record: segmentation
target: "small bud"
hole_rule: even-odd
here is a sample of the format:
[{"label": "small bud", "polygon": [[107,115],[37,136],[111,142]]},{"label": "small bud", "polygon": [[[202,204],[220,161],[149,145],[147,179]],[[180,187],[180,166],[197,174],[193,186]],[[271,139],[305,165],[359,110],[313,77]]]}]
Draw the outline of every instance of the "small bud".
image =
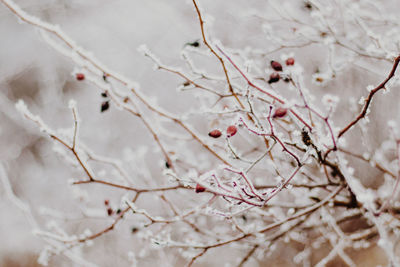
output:
[{"label": "small bud", "polygon": [[104,205],[108,206],[109,204],[109,200],[107,199],[105,200],[104,201]]},{"label": "small bud", "polygon": [[82,73],[77,73],[76,75],[76,79],[79,81],[81,81],[85,79],[85,75]]},{"label": "small bud", "polygon": [[237,132],[237,127],[233,125],[232,125],[228,127],[226,131],[228,137],[230,137],[234,136]]},{"label": "small bud", "polygon": [[286,116],[287,112],[287,109],[282,107],[278,107],[275,111],[273,115],[273,118],[281,118],[285,116]]},{"label": "small bud", "polygon": [[217,138],[221,136],[222,134],[220,130],[215,129],[215,130],[210,131],[208,134],[210,137]]},{"label": "small bud", "polygon": [[109,101],[106,101],[102,103],[101,108],[101,112],[103,112],[109,109]]},{"label": "small bud", "polygon": [[275,72],[271,74],[270,77],[270,78],[268,82],[269,84],[278,82],[280,78],[280,77],[279,73]]},{"label": "small bud", "polygon": [[288,58],[286,61],[286,65],[288,66],[290,66],[294,65],[295,61],[295,59],[291,57],[292,58]]},{"label": "small bud", "polygon": [[195,192],[198,193],[204,192],[206,189],[202,186],[200,184],[196,184]]},{"label": "small bud", "polygon": [[282,71],[282,69],[283,69],[281,64],[279,62],[275,61],[271,61],[270,64],[271,62],[271,67],[276,71]]}]

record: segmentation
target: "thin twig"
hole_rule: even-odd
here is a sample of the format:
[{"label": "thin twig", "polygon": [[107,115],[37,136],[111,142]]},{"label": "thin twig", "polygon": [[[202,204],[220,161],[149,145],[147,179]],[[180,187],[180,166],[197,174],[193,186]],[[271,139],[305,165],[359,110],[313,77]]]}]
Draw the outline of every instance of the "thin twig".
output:
[{"label": "thin twig", "polygon": [[394,77],[395,73],[400,61],[400,56],[399,56],[395,58],[391,71],[385,80],[378,85],[377,87],[370,91],[370,92],[365,100],[365,103],[359,115],[339,132],[338,137],[339,139],[344,134],[360,120],[365,117],[373,97],[376,93],[382,89],[384,89],[387,83]]}]

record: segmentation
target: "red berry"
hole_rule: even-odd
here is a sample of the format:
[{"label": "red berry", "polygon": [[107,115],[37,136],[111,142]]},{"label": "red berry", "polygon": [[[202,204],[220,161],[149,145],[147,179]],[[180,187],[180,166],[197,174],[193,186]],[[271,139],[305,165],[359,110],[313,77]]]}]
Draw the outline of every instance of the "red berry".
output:
[{"label": "red berry", "polygon": [[289,66],[294,65],[295,61],[295,59],[293,58],[288,58],[286,61],[286,65]]},{"label": "red berry", "polygon": [[76,79],[79,81],[81,81],[85,79],[85,75],[82,73],[77,73],[76,75]]},{"label": "red berry", "polygon": [[270,78],[268,82],[269,84],[278,82],[280,78],[280,77],[279,73],[275,72],[271,74],[270,77]]},{"label": "red berry", "polygon": [[271,62],[271,67],[276,71],[282,71],[282,69],[283,69],[281,64],[279,62],[275,61],[271,61],[270,64]]},{"label": "red berry", "polygon": [[237,127],[233,125],[231,125],[227,128],[226,132],[228,137],[234,136],[237,132]]},{"label": "red berry", "polygon": [[220,137],[222,134],[220,130],[215,129],[215,130],[210,131],[208,135],[211,137],[216,138]]},{"label": "red berry", "polygon": [[108,216],[110,216],[114,213],[113,212],[112,208],[108,208],[107,211]]},{"label": "red berry", "polygon": [[104,201],[104,205],[108,206],[109,204],[109,200],[107,199],[105,200]]},{"label": "red berry", "polygon": [[198,193],[199,193],[203,192],[207,189],[205,188],[199,184],[196,184],[195,192]]},{"label": "red berry", "polygon": [[287,113],[287,109],[282,107],[278,107],[275,111],[273,115],[273,118],[280,118],[284,117]]}]

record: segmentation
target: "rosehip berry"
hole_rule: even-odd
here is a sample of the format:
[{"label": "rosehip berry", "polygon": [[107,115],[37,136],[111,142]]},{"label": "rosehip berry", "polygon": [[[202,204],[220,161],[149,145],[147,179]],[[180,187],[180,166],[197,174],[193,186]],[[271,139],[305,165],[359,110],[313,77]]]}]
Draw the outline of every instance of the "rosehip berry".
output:
[{"label": "rosehip berry", "polygon": [[282,107],[278,107],[275,111],[273,115],[273,118],[281,118],[285,116],[286,116],[287,112],[287,109]]},{"label": "rosehip berry", "polygon": [[114,213],[113,212],[112,208],[108,208],[107,211],[108,216],[110,216]]},{"label": "rosehip berry", "polygon": [[275,61],[271,61],[270,64],[271,62],[271,67],[276,71],[282,71],[282,69],[283,69],[281,64],[279,62]]},{"label": "rosehip berry", "polygon": [[77,73],[76,75],[76,79],[79,81],[81,81],[85,79],[85,75],[82,73]]},{"label": "rosehip berry", "polygon": [[286,61],[286,65],[289,66],[294,65],[295,61],[294,58],[288,58]]},{"label": "rosehip berry", "polygon": [[275,72],[271,74],[270,77],[270,78],[268,82],[269,84],[278,82],[280,78],[280,77],[279,73]]},{"label": "rosehip berry", "polygon": [[216,138],[220,137],[222,134],[220,130],[215,129],[215,130],[210,131],[208,135],[211,137]]},{"label": "rosehip berry", "polygon": [[228,137],[230,137],[234,136],[237,132],[237,127],[233,125],[232,125],[228,127],[226,131]]},{"label": "rosehip berry", "polygon": [[206,189],[202,186],[200,184],[196,184],[195,192],[198,193],[204,192]]}]

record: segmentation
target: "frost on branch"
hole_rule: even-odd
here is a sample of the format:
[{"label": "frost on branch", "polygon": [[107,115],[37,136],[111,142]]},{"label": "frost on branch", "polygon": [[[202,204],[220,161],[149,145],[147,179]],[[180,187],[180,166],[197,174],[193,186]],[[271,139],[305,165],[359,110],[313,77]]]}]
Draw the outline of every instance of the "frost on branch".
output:
[{"label": "frost on branch", "polygon": [[[38,213],[32,213],[10,192],[11,185],[5,182],[9,198],[23,211],[39,218],[34,234],[46,242],[38,260],[43,266],[57,260],[84,266],[101,265],[116,258],[133,265],[222,265],[271,264],[284,253],[288,265],[320,266],[345,264],[359,266],[361,253],[379,250],[384,261],[375,264],[398,264],[399,213],[400,151],[397,110],[389,96],[395,99],[398,89],[397,70],[399,62],[399,26],[394,13],[368,0],[350,4],[344,0],[328,3],[321,1],[267,1],[256,7],[233,2],[228,6],[192,0],[185,14],[190,14],[192,39],[181,42],[173,37],[175,49],[160,42],[140,46],[134,58],[123,58],[138,65],[126,72],[141,83],[133,81],[107,65],[118,66],[117,62],[105,64],[100,61],[102,57],[86,50],[63,31],[61,26],[52,25],[30,15],[9,0],[0,0],[6,9],[33,28],[39,29],[44,42],[72,63],[68,72],[76,91],[75,100],[60,100],[62,112],[55,112],[53,121],[46,106],[35,115],[21,99],[14,105],[21,115],[56,143],[51,153],[56,153],[55,161],[70,171],[70,177],[53,189],[60,197],[68,194],[68,201],[57,202],[58,196],[50,196],[43,205],[30,207]],[[52,180],[62,177],[54,162],[45,168],[55,168]],[[62,115],[68,109],[68,117]],[[155,68],[148,67],[145,60]]]}]

